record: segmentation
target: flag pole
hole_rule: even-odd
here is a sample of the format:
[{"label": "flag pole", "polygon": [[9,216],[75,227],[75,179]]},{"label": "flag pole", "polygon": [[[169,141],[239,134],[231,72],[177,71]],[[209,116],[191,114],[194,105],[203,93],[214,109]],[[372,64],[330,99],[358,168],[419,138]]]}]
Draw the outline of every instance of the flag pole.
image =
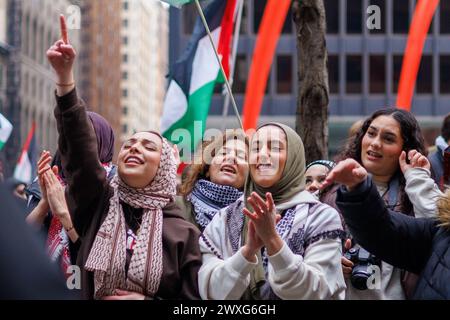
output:
[{"label": "flag pole", "polygon": [[214,51],[216,57],[219,64],[221,73],[224,79],[227,90],[230,97],[231,102],[235,112],[241,128],[243,129],[243,126],[241,118],[237,107],[236,102],[232,93],[231,87],[227,77],[220,58],[216,47],[215,47],[213,39],[209,28],[205,17],[201,6],[199,2],[199,0],[195,0],[195,3],[200,16],[208,35],[210,41]]},{"label": "flag pole", "polygon": [[[244,4],[244,0],[239,0],[239,5],[237,15],[235,32],[233,40],[232,63],[230,73],[230,86],[232,86],[234,82],[234,76],[236,64],[237,51],[240,34],[241,26],[243,11]],[[229,106],[230,102],[230,95],[226,94],[224,101],[223,116],[222,114],[223,119],[222,130],[226,130],[226,118],[228,115]]]}]

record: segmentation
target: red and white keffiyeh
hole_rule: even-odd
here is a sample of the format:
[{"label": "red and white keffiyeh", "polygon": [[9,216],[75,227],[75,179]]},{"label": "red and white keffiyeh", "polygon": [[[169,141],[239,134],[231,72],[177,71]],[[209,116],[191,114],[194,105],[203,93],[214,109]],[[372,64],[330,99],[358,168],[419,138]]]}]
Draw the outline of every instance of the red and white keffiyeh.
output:
[{"label": "red and white keffiyeh", "polygon": [[[72,265],[69,247],[69,242],[70,240],[62,224],[57,216],[53,215],[52,216],[47,237],[47,250],[52,262],[56,262],[60,261],[62,272],[63,270],[64,275],[67,275],[67,268]],[[106,172],[107,176],[108,176],[113,167],[112,163],[101,164]],[[58,180],[64,188],[66,184],[62,178],[58,175]]]}]

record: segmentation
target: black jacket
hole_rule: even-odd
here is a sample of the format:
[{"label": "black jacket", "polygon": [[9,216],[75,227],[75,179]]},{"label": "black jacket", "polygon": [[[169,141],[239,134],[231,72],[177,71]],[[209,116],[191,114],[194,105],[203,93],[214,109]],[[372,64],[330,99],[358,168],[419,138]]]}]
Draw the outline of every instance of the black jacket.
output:
[{"label": "black jacket", "polygon": [[349,192],[343,187],[339,189],[336,203],[340,209],[351,232],[359,243],[365,248],[383,260],[397,267],[419,274],[420,278],[414,294],[413,299],[450,299],[450,231],[439,226],[439,221],[431,219],[417,219],[401,214],[389,211],[380,197],[372,181],[368,179],[354,190]]}]

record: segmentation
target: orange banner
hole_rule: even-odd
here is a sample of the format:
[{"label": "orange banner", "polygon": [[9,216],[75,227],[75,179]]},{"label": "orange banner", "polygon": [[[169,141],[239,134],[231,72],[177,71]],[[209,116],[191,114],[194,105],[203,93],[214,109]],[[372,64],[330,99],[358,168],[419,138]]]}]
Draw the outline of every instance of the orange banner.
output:
[{"label": "orange banner", "polygon": [[273,60],[279,37],[283,27],[289,9],[291,4],[291,0],[269,0],[266,6],[255,48],[246,91],[243,113],[243,122],[244,130],[252,129],[256,128],[261,110],[268,78]]},{"label": "orange banner", "polygon": [[405,52],[399,84],[397,100],[397,106],[398,108],[410,111],[415,85],[420,64],[424,45],[431,22],[435,11],[439,3],[439,0],[419,0],[416,6],[409,33],[407,45]]}]

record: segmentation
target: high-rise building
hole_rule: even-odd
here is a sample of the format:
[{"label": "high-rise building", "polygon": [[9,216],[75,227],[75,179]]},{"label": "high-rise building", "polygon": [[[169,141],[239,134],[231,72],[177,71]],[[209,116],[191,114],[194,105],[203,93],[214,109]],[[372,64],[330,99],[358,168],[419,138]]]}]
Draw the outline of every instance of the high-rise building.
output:
[{"label": "high-rise building", "polygon": [[78,62],[80,66],[78,81],[79,94],[85,100],[91,111],[97,112],[107,119],[116,134],[116,140],[115,153],[117,154],[120,147],[121,117],[121,67],[122,57],[120,52],[121,48],[121,0],[81,0],[82,16],[81,41],[82,44],[79,51],[79,58]]},{"label": "high-rise building", "polygon": [[6,18],[7,0],[0,0],[0,113],[4,113],[3,109],[6,105],[6,83],[7,69],[7,65],[8,51],[9,53],[7,42],[7,34],[6,29],[7,25],[6,22]]},{"label": "high-rise building", "polygon": [[122,95],[122,138],[126,138],[135,132],[149,129],[158,130],[166,86],[165,76],[168,69],[168,8],[159,1],[135,0],[122,0],[122,81],[121,91]]},{"label": "high-rise building", "polygon": [[7,0],[0,0],[0,43],[6,43],[7,39],[7,25],[6,21],[7,13]]},{"label": "high-rise building", "polygon": [[[7,40],[10,50],[7,72],[7,101],[5,109],[6,116],[15,127],[9,142],[5,147],[7,173],[11,173],[19,155],[23,143],[34,121],[36,124],[36,135],[38,148],[55,151],[57,147],[57,135],[56,124],[53,114],[55,102],[54,96],[55,78],[46,57],[46,51],[60,36],[59,15],[68,13],[73,2],[66,0],[10,0],[6,1]],[[78,30],[69,30],[70,38],[73,45],[78,46]]]},{"label": "high-rise building", "polygon": [[[324,0],[327,22],[327,42],[330,95],[330,130],[335,133],[338,128],[343,135],[352,121],[370,114],[379,107],[395,105],[403,54],[406,46],[410,22],[411,22],[417,0]],[[442,115],[450,112],[450,0],[441,0],[433,20],[425,45],[411,110],[419,119],[424,127],[437,125],[442,119]],[[296,32],[291,13],[289,13],[277,46],[262,108],[262,120],[279,120],[294,127],[298,91],[297,73],[298,65]],[[243,106],[246,83],[259,28],[267,0],[244,0],[244,11],[239,42],[233,88],[239,108]],[[170,65],[179,57],[189,40],[197,14],[194,6],[188,5],[181,10],[171,8],[170,13]],[[213,99],[208,126],[220,128],[225,121],[222,117],[223,99],[219,89]],[[377,5],[380,9],[381,28],[370,30],[367,26],[368,15],[367,8],[371,5]],[[231,107],[227,123],[235,125]],[[330,133],[330,142],[338,136]]]}]

